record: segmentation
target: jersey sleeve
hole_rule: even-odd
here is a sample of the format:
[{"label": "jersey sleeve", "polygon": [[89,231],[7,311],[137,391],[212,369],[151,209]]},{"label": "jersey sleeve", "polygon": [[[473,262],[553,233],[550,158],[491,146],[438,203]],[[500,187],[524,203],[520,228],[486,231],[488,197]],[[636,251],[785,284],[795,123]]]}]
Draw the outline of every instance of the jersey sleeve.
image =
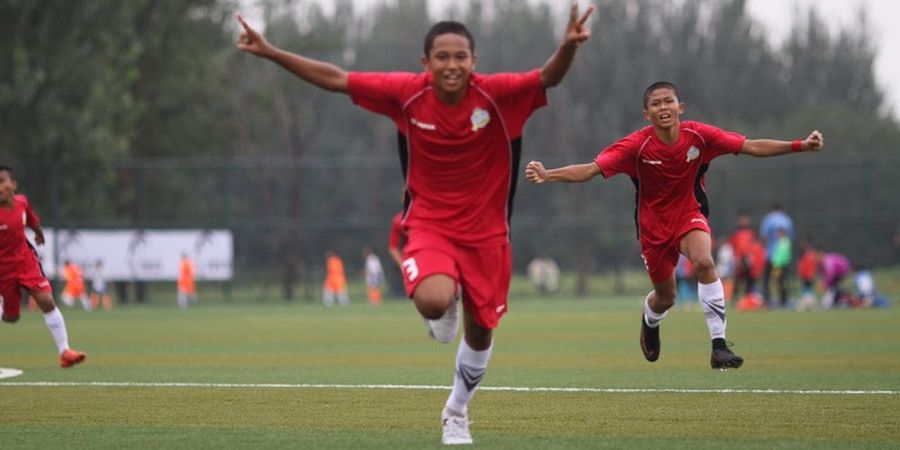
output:
[{"label": "jersey sleeve", "polygon": [[725,154],[738,154],[742,149],[743,145],[746,140],[745,136],[735,132],[726,131],[714,126],[698,122],[691,122],[690,126],[701,135],[705,143],[705,147],[702,153],[702,161],[708,164],[712,159]]},{"label": "jersey sleeve", "polygon": [[348,76],[348,90],[352,101],[361,107],[370,111],[387,116],[393,119],[399,126],[402,118],[402,109],[407,96],[415,91],[416,81],[422,77],[414,73],[398,72],[351,72]]},{"label": "jersey sleeve", "polygon": [[636,177],[636,160],[637,152],[646,138],[642,131],[637,131],[612,144],[600,152],[597,156],[594,161],[599,167],[604,178],[609,178],[622,172],[630,177]]},{"label": "jersey sleeve", "polygon": [[26,219],[25,225],[32,229],[39,228],[41,225],[40,219],[36,213],[32,208],[27,198],[23,195],[20,194],[15,196],[15,200],[21,204],[22,204],[25,213]]},{"label": "jersey sleeve", "polygon": [[547,104],[546,92],[541,83],[539,69],[521,73],[500,73],[488,75],[479,75],[476,81],[478,85],[488,93],[497,102],[509,132],[513,139],[520,137],[527,120],[533,112]]}]

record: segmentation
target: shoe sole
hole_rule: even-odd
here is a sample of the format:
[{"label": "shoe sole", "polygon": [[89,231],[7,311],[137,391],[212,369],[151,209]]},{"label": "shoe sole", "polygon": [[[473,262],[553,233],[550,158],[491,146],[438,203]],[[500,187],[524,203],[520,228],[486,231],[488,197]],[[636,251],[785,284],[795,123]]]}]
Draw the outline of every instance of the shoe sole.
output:
[{"label": "shoe sole", "polygon": [[711,368],[716,369],[724,370],[730,368],[737,369],[741,367],[743,363],[743,360],[731,360],[723,362],[711,362]]}]

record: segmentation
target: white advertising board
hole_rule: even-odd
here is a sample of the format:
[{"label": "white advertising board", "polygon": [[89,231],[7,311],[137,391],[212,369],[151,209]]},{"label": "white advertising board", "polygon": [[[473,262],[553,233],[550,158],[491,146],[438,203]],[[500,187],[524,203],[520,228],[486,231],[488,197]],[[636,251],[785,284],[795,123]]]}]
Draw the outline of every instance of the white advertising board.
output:
[{"label": "white advertising board", "polygon": [[[194,262],[197,280],[231,280],[233,273],[233,240],[231,232],[227,230],[64,230],[44,229],[45,244],[36,248],[41,259],[43,268],[49,278],[58,278],[59,269],[67,259],[81,266],[86,279],[91,279],[97,262],[102,260],[106,279],[113,281],[139,280],[144,281],[176,281],[182,255],[188,255]],[[33,242],[33,234],[28,230],[29,241]]]}]

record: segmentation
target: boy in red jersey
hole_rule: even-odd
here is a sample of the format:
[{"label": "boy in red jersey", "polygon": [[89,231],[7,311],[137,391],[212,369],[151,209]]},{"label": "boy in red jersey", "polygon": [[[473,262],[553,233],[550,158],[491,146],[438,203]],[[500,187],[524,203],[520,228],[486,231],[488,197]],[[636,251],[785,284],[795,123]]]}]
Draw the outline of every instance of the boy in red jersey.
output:
[{"label": "boy in red jersey", "polygon": [[646,297],[641,323],[641,348],[647,361],[657,361],[660,352],[659,325],[675,302],[676,288],[674,269],[680,253],[686,256],[694,266],[698,282],[698,292],[712,341],[711,367],[720,369],[740,367],[744,360],[730,351],[725,340],[726,321],[723,285],[717,274],[711,252],[711,231],[707,221],[708,207],[706,200],[704,175],[712,159],[723,154],[747,154],[759,157],[781,155],[794,152],[820,150],[823,145],[822,135],[814,130],[805,140],[785,141],[762,139],[752,139],[699,122],[679,120],[686,106],[679,101],[676,85],[664,81],[652,84],[644,91],[643,116],[652,124],[621,139],[599,153],[593,162],[548,170],[538,161],[528,162],[525,173],[529,181],[538,184],[549,182],[585,182],[600,174],[607,178],[623,172],[632,178],[638,192],[636,223],[644,261],[654,288]]},{"label": "boy in red jersey", "polygon": [[509,244],[509,218],[519,161],[524,123],[534,111],[546,104],[546,89],[557,85],[567,72],[579,45],[591,36],[585,23],[593,11],[591,6],[579,18],[577,1],[572,6],[561,44],[542,68],[525,73],[476,74],[475,43],[465,26],[455,21],[435,24],[425,36],[422,73],[347,72],[333,65],[280,50],[270,44],[238,15],[244,30],[237,45],[241,50],[272,60],[305,81],[323,89],[349,94],[354,104],[393,119],[400,134],[401,158],[405,161],[406,205],[403,226],[408,235],[401,262],[407,294],[412,298],[419,313],[429,321],[434,339],[447,343],[457,334],[457,283],[463,288],[464,332],[457,355],[454,386],[442,414],[444,444],[467,444],[473,442],[468,429],[467,405],[484,374],[492,348],[492,332],[507,309],[507,297],[511,274],[511,256]]},{"label": "boy in red jersey", "polygon": [[44,237],[39,218],[32,209],[26,197],[15,193],[17,186],[12,169],[6,166],[0,166],[0,313],[4,322],[15,323],[19,318],[23,287],[34,300],[43,313],[45,322],[58,348],[61,367],[68,368],[85,360],[85,353],[69,349],[67,331],[63,317],[54,301],[50,282],[43,273],[37,254],[26,238],[25,231],[26,226],[34,231],[36,244],[43,245]]}]

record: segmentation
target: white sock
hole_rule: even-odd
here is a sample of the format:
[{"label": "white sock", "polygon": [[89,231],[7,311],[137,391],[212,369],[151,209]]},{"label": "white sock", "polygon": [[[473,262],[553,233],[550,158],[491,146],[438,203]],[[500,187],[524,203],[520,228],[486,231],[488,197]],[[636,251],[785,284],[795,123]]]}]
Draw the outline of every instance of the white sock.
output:
[{"label": "white sock", "polygon": [[446,403],[447,408],[459,414],[466,415],[468,403],[471,399],[486,370],[493,346],[493,341],[488,349],[481,351],[475,351],[467,344],[464,335],[460,342],[456,359],[456,371],[452,391]]},{"label": "white sock", "polygon": [[644,310],[644,314],[645,322],[650,328],[655,328],[659,326],[659,322],[663,320],[667,316],[668,310],[661,313],[657,313],[652,310],[649,305],[649,300],[651,295],[653,295],[654,291],[651,291],[645,298]]},{"label": "white sock", "polygon": [[727,324],[723,284],[719,278],[714,282],[709,284],[705,284],[698,282],[698,294],[709,331],[711,339],[721,338],[724,339]]},{"label": "white sock", "polygon": [[59,352],[61,354],[69,347],[66,327],[64,319],[58,308],[54,308],[53,310],[44,314],[45,323],[51,334],[55,342]]}]

